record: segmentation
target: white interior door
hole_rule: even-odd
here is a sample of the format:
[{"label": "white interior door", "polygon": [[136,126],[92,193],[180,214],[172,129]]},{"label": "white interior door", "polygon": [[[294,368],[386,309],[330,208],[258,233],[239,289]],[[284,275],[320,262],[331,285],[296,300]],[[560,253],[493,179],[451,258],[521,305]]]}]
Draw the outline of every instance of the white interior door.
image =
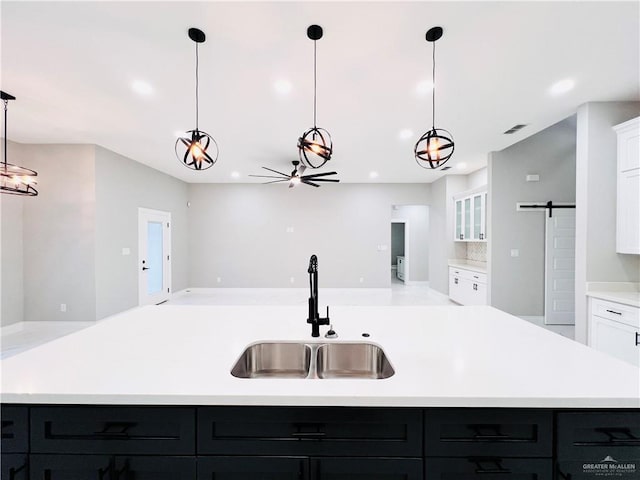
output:
[{"label": "white interior door", "polygon": [[545,324],[563,324],[568,325],[575,324],[575,209],[553,209],[552,218],[546,212],[545,259]]},{"label": "white interior door", "polygon": [[168,300],[171,292],[171,214],[168,212],[139,208],[139,261],[138,265],[139,273],[139,305],[157,304]]}]

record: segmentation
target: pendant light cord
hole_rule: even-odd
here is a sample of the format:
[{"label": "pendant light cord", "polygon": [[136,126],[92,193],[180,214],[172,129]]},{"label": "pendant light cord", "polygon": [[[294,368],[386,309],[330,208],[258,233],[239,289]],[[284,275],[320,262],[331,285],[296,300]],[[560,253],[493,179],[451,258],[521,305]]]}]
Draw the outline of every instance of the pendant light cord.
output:
[{"label": "pendant light cord", "polygon": [[199,97],[198,92],[199,88],[198,73],[199,60],[198,53],[198,44],[196,41],[196,49],[195,82],[195,91],[196,109],[195,107],[196,115],[196,131],[200,130],[199,129],[198,121],[199,113],[198,107],[199,103]]},{"label": "pendant light cord", "polygon": [[316,128],[316,101],[317,79],[316,68],[317,62],[316,58],[317,42],[318,41],[314,40],[314,122],[314,128]]},{"label": "pendant light cord", "polygon": [[436,66],[435,57],[435,53],[436,43],[437,42],[433,41],[432,64],[432,82],[433,86],[432,91],[432,129],[436,130],[435,129],[435,88],[436,90],[435,81]]}]

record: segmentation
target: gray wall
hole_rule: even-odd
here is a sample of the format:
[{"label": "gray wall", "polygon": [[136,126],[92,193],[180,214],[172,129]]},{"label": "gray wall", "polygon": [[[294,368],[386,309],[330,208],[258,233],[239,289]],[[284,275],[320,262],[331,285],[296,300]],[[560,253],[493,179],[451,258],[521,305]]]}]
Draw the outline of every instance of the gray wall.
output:
[{"label": "gray wall", "polygon": [[457,175],[446,175],[431,184],[431,206],[429,210],[430,221],[429,232],[429,287],[443,294],[448,295],[448,259],[465,258],[466,254],[466,244],[454,241],[454,208],[453,195],[468,189],[468,181],[467,176]]},{"label": "gray wall", "polygon": [[[172,287],[175,292],[188,287],[188,252],[187,243],[188,233],[187,210],[188,188],[186,183],[101,147],[96,147],[96,229],[95,252],[96,316],[99,319],[138,305],[138,207],[167,211],[172,213]],[[130,255],[122,255],[122,248],[130,248]]]},{"label": "gray wall", "polygon": [[397,265],[397,256],[404,256],[405,231],[405,227],[404,223],[392,223],[391,230],[391,266]]},{"label": "gray wall", "polygon": [[292,189],[277,185],[190,184],[189,191],[191,205],[189,212],[189,285],[193,287],[307,287],[307,263],[311,254],[317,254],[319,259],[319,282],[322,287],[386,287],[390,285],[389,265],[390,249],[379,251],[378,245],[389,245],[390,235],[391,205],[429,204],[430,185],[418,184],[352,184],[324,185],[318,189],[302,186]]},{"label": "gray wall", "polygon": [[425,205],[402,205],[392,210],[392,219],[403,219],[408,221],[409,248],[409,252],[405,252],[408,275],[405,276],[405,283],[418,282],[427,282],[429,279],[429,207]]},{"label": "gray wall", "polygon": [[[23,201],[33,201],[33,198],[26,198],[10,195],[0,195],[0,326],[4,326],[24,320],[24,316],[23,233]],[[16,163],[24,159],[19,144],[8,142],[8,161]],[[1,159],[4,155],[3,150],[0,154]]]},{"label": "gray wall", "polygon": [[[23,200],[24,303],[24,321],[89,321],[95,319],[95,278],[94,255],[95,231],[95,192],[94,147],[89,145],[20,145],[24,155],[24,165],[38,172],[38,197]],[[62,313],[60,307],[63,303],[67,305],[67,311]]]},{"label": "gray wall", "polygon": [[636,282],[640,280],[640,256],[634,255],[617,254],[615,250],[616,221],[617,145],[617,136],[611,127],[640,115],[640,102],[596,102],[582,105],[577,111],[577,138],[576,201],[577,205],[576,228],[576,340],[587,343],[587,313],[586,282]]},{"label": "gray wall", "polygon": [[[545,217],[543,212],[518,212],[515,205],[519,202],[545,202],[549,200],[556,202],[575,202],[576,146],[575,115],[501,151],[491,153],[488,164],[489,191],[491,214],[489,245],[491,262],[490,282],[491,286],[491,305],[514,315],[535,316],[544,314],[544,253]],[[525,182],[526,174],[540,174],[540,182]],[[511,257],[511,249],[519,249],[519,257]]]}]

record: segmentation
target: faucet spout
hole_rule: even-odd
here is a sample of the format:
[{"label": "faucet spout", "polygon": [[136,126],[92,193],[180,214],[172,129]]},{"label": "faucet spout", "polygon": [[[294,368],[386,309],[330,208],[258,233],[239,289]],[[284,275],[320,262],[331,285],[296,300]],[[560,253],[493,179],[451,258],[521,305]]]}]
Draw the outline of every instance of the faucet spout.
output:
[{"label": "faucet spout", "polygon": [[308,270],[310,287],[310,296],[308,302],[309,315],[307,320],[312,326],[312,337],[319,337],[319,325],[329,325],[329,320],[328,313],[326,318],[320,318],[318,307],[318,279],[317,256],[313,254],[310,258]]}]

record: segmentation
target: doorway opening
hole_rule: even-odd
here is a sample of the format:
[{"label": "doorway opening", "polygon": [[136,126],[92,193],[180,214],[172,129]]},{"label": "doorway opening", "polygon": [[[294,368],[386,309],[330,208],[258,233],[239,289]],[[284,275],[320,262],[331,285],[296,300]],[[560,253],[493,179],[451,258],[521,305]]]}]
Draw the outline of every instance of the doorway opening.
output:
[{"label": "doorway opening", "polygon": [[404,284],[408,276],[407,260],[408,256],[407,254],[409,249],[407,232],[409,228],[407,220],[396,219],[398,220],[392,220],[391,227],[391,284]]},{"label": "doorway opening", "polygon": [[171,216],[170,212],[139,208],[138,218],[139,222],[138,230],[139,246],[138,250],[139,306],[162,303],[169,299],[171,292]]}]

